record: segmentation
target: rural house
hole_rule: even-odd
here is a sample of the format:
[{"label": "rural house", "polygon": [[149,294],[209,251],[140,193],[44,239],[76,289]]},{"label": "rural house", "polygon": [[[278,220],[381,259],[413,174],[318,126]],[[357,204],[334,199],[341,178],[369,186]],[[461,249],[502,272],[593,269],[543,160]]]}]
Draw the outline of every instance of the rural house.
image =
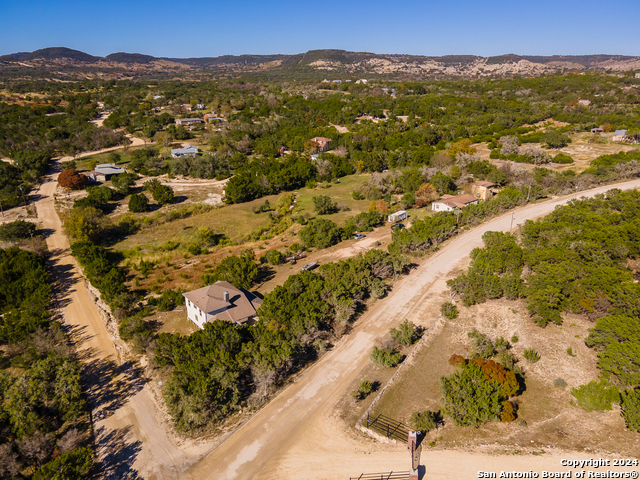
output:
[{"label": "rural house", "polygon": [[323,137],[315,137],[310,140],[316,143],[317,148],[316,151],[319,152],[327,152],[329,149],[329,144],[331,141],[331,139]]},{"label": "rural house", "polygon": [[206,323],[218,320],[229,321],[238,324],[243,324],[257,320],[256,311],[262,303],[262,299],[244,289],[238,289],[228,282],[220,281],[216,283],[184,294],[188,318],[202,329]]},{"label": "rural house", "polygon": [[204,115],[204,119],[205,123],[220,122],[226,122],[226,120],[222,118],[215,116],[217,115],[213,113],[209,113]]},{"label": "rural house", "polygon": [[194,156],[200,151],[198,147],[188,144],[181,148],[175,149],[171,149],[171,154],[172,158],[179,158],[185,156],[190,155]]},{"label": "rural house", "polygon": [[615,142],[620,142],[624,141],[626,136],[627,131],[628,130],[625,129],[621,130],[616,130],[614,133],[612,140]]},{"label": "rural house", "polygon": [[459,208],[463,208],[469,205],[474,204],[478,204],[479,202],[478,198],[468,194],[464,194],[455,196],[446,194],[441,199],[432,203],[432,211],[438,212],[443,211],[453,211]]},{"label": "rural house", "polygon": [[88,176],[91,181],[95,181],[102,182],[110,180],[113,177],[125,172],[125,170],[121,168],[117,167],[113,164],[101,164],[96,166],[94,170],[88,173]]},{"label": "rural house", "polygon": [[475,197],[479,199],[484,201],[489,199],[493,197],[494,193],[491,189],[495,187],[495,183],[484,181],[475,181],[469,185],[470,194]]},{"label": "rural house", "polygon": [[202,123],[202,119],[198,118],[185,118],[181,119],[175,119],[175,123],[176,125],[187,126]]}]

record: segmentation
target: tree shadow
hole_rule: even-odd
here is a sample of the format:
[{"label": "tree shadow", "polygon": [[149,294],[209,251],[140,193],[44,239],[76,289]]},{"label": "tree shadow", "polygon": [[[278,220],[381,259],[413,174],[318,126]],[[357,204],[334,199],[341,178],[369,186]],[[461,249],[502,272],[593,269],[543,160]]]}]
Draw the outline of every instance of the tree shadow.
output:
[{"label": "tree shadow", "polygon": [[94,359],[93,351],[81,351],[80,359],[84,362],[83,373],[89,392],[89,399],[94,420],[101,420],[109,417],[125,404],[129,398],[138,393],[144,386],[146,381],[143,376],[143,369],[139,366],[128,362],[118,365],[110,359]]},{"label": "tree shadow", "polygon": [[171,204],[179,204],[184,202],[189,199],[187,198],[189,197],[182,195],[178,195],[180,196],[174,196],[171,202]]},{"label": "tree shadow", "polygon": [[258,282],[263,283],[270,280],[274,278],[276,273],[275,269],[271,266],[267,264],[262,264],[258,266]]},{"label": "tree shadow", "polygon": [[138,440],[134,441],[131,440],[132,430],[130,426],[124,428],[109,431],[102,427],[97,428],[95,432],[97,446],[97,452],[99,460],[94,464],[95,473],[105,480],[136,480],[142,478],[133,467],[136,459],[142,448],[142,442]]}]

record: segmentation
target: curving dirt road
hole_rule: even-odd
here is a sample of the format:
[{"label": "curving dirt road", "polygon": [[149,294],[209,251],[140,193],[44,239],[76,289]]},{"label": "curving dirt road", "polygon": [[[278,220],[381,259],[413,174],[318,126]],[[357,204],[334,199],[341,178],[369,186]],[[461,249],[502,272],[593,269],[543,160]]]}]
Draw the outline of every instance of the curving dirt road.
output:
[{"label": "curving dirt road", "polygon": [[[353,332],[346,336],[327,354],[209,455],[190,468],[182,478],[192,480],[212,479],[221,480],[244,479],[323,479],[348,478],[349,474],[358,474],[364,471],[407,470],[409,457],[404,447],[391,447],[376,455],[370,455],[371,443],[359,444],[330,426],[334,407],[369,361],[368,354],[375,341],[403,319],[412,317],[420,308],[423,299],[447,288],[443,279],[446,274],[464,264],[472,249],[482,245],[482,235],[488,231],[509,231],[513,212],[508,212],[451,240],[412,273],[396,284],[391,294],[371,307],[359,321]],[[437,452],[424,455],[429,463],[434,462],[429,468],[429,478],[456,479],[477,477],[470,475],[490,460],[476,454],[461,452]],[[640,187],[640,179],[561,197],[519,209],[515,212],[514,229],[518,223],[545,215],[574,198],[593,196],[613,188],[629,189]],[[491,457],[493,464],[500,464],[499,470],[529,469],[531,457],[517,458],[511,456]],[[464,477],[452,464],[464,465]],[[441,455],[449,462],[437,462]]]},{"label": "curving dirt road", "polygon": [[121,361],[124,344],[112,341],[106,329],[105,324],[90,296],[69,249],[69,243],[62,231],[61,223],[54,206],[54,196],[57,186],[57,164],[54,164],[54,171],[46,177],[38,192],[32,193],[38,199],[35,203],[38,217],[45,232],[47,245],[52,255],[49,263],[54,273],[58,302],[65,316],[65,322],[80,359],[83,363],[85,376],[88,380],[89,398],[95,431],[98,459],[103,477],[109,479],[124,479],[143,478],[148,479],[177,478],[186,467],[212,447],[172,438],[158,411],[150,387],[145,385],[138,367]]}]

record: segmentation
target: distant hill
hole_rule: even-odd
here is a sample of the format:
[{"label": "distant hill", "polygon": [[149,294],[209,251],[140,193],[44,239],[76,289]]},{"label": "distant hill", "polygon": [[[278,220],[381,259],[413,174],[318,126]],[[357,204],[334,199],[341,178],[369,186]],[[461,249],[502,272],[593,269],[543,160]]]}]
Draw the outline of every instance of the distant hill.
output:
[{"label": "distant hill", "polygon": [[83,62],[92,63],[100,60],[100,57],[96,57],[80,51],[71,49],[64,47],[51,47],[34,51],[22,57],[21,60],[28,60],[43,59],[47,60],[68,59]]},{"label": "distant hill", "polygon": [[109,61],[120,63],[130,63],[147,64],[157,60],[155,57],[148,55],[133,53],[118,52],[116,53],[110,54],[103,58]]},{"label": "distant hill", "polygon": [[[174,76],[177,66],[182,72],[189,70],[193,75],[218,73],[225,76],[266,75],[276,78],[285,78],[293,76],[297,78],[380,78],[414,80],[442,77],[462,76],[471,78],[490,76],[497,77],[515,75],[536,75],[583,69],[617,71],[640,70],[640,56],[602,55],[562,56],[538,56],[511,54],[487,57],[468,55],[429,56],[398,54],[379,54],[368,52],[354,52],[336,49],[320,49],[292,55],[277,54],[269,55],[226,55],[215,57],[183,58],[156,57],[137,53],[116,52],[102,58],[64,47],[54,47],[28,52],[20,52],[2,56],[0,72],[10,70],[15,73],[26,67],[46,70],[49,60],[57,72],[68,71],[68,75],[79,75],[78,66],[86,65],[88,71],[106,73],[114,78],[144,76]],[[66,71],[65,64],[71,64]]]}]

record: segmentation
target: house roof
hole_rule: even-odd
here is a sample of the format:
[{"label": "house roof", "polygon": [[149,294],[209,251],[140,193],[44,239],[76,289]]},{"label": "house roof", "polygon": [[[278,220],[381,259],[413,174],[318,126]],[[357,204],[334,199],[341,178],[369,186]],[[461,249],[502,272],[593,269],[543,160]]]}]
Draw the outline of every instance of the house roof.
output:
[{"label": "house roof", "polygon": [[202,122],[202,120],[203,119],[195,117],[197,118],[187,118],[177,119],[174,121],[179,122]]},{"label": "house roof", "polygon": [[622,136],[626,135],[627,131],[627,129],[622,129],[624,130],[616,130],[614,134],[614,136],[620,135]]},{"label": "house roof", "polygon": [[186,145],[185,145],[181,148],[175,149],[171,149],[171,153],[172,155],[177,154],[182,155],[186,155],[198,153],[199,151],[198,147],[188,144]]},{"label": "house roof", "polygon": [[313,141],[320,144],[325,144],[331,142],[332,140],[328,138],[322,137],[315,137],[311,139]]},{"label": "house roof", "polygon": [[442,199],[433,203],[441,203],[446,205],[452,208],[461,208],[466,206],[469,204],[477,202],[477,198],[473,196],[468,194],[464,194],[455,196],[445,194]]},{"label": "house roof", "polygon": [[125,172],[125,170],[121,168],[115,166],[115,164],[100,164],[95,167],[95,172],[102,174],[109,175],[120,174]]},{"label": "house roof", "polygon": [[[262,300],[245,289],[238,289],[228,282],[224,281],[219,281],[214,284],[183,294],[186,299],[190,301],[202,311],[214,317],[214,319],[231,321],[241,323],[247,320],[254,315],[258,307],[262,304]],[[229,300],[227,303],[224,299],[224,292],[229,292]]]},{"label": "house roof", "polygon": [[495,184],[491,182],[483,181],[476,181],[472,183],[474,184],[473,185],[489,188],[491,188],[495,186]]}]

